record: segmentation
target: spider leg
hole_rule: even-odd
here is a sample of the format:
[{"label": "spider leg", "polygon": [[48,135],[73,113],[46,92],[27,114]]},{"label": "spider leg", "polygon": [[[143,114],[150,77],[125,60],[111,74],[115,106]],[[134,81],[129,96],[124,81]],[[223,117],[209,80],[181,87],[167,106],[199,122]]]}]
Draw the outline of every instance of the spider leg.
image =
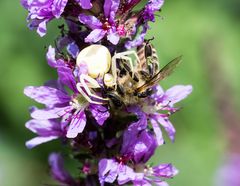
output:
[{"label": "spider leg", "polygon": [[101,104],[105,104],[102,102],[93,101],[85,92],[82,87],[80,83],[77,83],[77,88],[78,90],[81,94],[89,103],[101,105]]},{"label": "spider leg", "polygon": [[122,56],[126,56],[133,55],[136,59],[138,64],[140,61],[140,60],[136,52],[137,51],[132,50],[131,51],[127,51],[115,54],[118,55]]},{"label": "spider leg", "polygon": [[96,80],[89,76],[84,74],[82,74],[81,76],[80,74],[80,79],[81,85],[82,85],[89,96],[97,99],[106,101],[108,100],[107,98],[103,98],[92,93],[90,89],[86,83],[87,80],[89,83],[89,84],[93,85],[90,87],[95,88],[100,88],[100,86]]},{"label": "spider leg", "polygon": [[[122,55],[124,52],[120,53],[117,53],[114,57],[113,55],[112,62],[112,69],[113,69],[116,69],[116,63],[117,59],[123,59],[129,62],[132,73],[134,69],[134,68],[132,60],[130,57]],[[113,76],[115,80],[115,84],[116,82],[117,74],[116,70],[113,71],[113,70],[112,71],[113,75]]]}]

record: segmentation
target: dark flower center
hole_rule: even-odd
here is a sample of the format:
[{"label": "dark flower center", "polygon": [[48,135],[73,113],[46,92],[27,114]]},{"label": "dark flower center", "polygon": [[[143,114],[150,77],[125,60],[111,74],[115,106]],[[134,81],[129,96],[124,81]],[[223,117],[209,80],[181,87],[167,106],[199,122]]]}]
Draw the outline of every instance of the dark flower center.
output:
[{"label": "dark flower center", "polygon": [[111,29],[111,25],[108,21],[107,19],[103,22],[102,29],[107,31],[107,30]]},{"label": "dark flower center", "polygon": [[125,164],[129,161],[130,158],[127,156],[120,156],[116,157],[116,160],[118,163]]},{"label": "dark flower center", "polygon": [[108,30],[113,26],[109,23],[108,18],[105,18],[102,23],[103,23],[102,28],[104,30]]}]

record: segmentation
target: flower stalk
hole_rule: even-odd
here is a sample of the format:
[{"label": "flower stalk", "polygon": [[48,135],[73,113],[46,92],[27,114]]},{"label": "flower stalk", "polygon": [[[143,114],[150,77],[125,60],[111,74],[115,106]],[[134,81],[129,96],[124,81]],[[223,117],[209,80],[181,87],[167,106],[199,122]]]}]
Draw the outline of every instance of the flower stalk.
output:
[{"label": "flower stalk", "polygon": [[[174,59],[165,66],[160,68],[157,52],[152,43],[145,36],[149,28],[149,22],[155,22],[155,13],[160,10],[163,4],[163,0],[149,0],[145,4],[139,0],[43,0],[21,0],[23,7],[28,10],[28,17],[29,27],[36,30],[41,37],[47,33],[47,24],[54,19],[65,19],[65,25],[59,26],[60,34],[56,41],[54,47],[49,46],[46,56],[48,65],[57,71],[58,79],[47,82],[42,86],[37,87],[29,86],[24,89],[24,94],[39,103],[44,104],[43,108],[32,107],[30,114],[32,119],[26,123],[26,127],[38,136],[25,143],[29,149],[52,140],[61,139],[65,147],[71,149],[70,156],[80,163],[79,174],[74,176],[64,169],[64,157],[59,153],[52,153],[49,157],[49,164],[51,168],[51,174],[54,179],[64,185],[74,186],[87,185],[127,185],[131,184],[136,186],[145,185],[154,185],[167,186],[166,180],[175,176],[179,171],[170,163],[151,166],[147,163],[154,154],[156,149],[165,143],[162,133],[165,131],[173,143],[175,139],[175,129],[169,118],[173,114],[179,110],[175,104],[188,96],[192,90],[192,85],[176,85],[166,91],[158,84],[172,73],[181,60],[181,56]],[[142,6],[139,10],[135,8],[140,2]]]}]

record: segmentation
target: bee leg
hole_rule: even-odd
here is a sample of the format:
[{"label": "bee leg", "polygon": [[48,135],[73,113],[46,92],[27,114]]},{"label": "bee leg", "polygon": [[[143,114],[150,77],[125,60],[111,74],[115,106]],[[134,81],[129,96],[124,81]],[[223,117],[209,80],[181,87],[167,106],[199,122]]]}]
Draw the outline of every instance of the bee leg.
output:
[{"label": "bee leg", "polygon": [[118,67],[119,65],[118,70],[119,71],[118,76],[122,77],[126,75],[128,73],[126,72],[130,70],[130,68],[126,60],[120,59],[116,60],[118,61]]},{"label": "bee leg", "polygon": [[128,72],[131,77],[133,77],[133,69],[130,69],[132,68],[128,65],[130,64],[124,63],[123,64],[125,72]]},{"label": "bee leg", "polygon": [[124,104],[119,96],[113,93],[109,93],[108,95],[107,93],[108,98],[112,101],[113,105],[117,107],[120,107]]},{"label": "bee leg", "polygon": [[140,98],[145,98],[151,95],[153,91],[151,90],[153,89],[149,88],[145,91],[140,93],[137,93],[137,96]]},{"label": "bee leg", "polygon": [[133,78],[134,81],[139,82],[139,77],[137,73],[134,73]]},{"label": "bee leg", "polygon": [[153,63],[154,69],[153,74],[154,72],[154,76],[159,70],[159,64],[157,63]]},{"label": "bee leg", "polygon": [[136,52],[137,51],[132,50],[131,51],[127,51],[119,53],[118,53],[115,55],[122,56],[134,55],[135,59],[136,57],[137,64],[138,62],[139,64],[140,60]]},{"label": "bee leg", "polygon": [[125,93],[123,86],[119,84],[117,84],[117,92],[121,95],[123,96]]},{"label": "bee leg", "polygon": [[148,69],[150,77],[152,77],[154,74],[155,68],[154,70],[154,65],[153,64],[149,64],[148,67]]},{"label": "bee leg", "polygon": [[147,80],[151,78],[150,77],[149,73],[143,70],[139,71],[139,72],[143,79]]}]

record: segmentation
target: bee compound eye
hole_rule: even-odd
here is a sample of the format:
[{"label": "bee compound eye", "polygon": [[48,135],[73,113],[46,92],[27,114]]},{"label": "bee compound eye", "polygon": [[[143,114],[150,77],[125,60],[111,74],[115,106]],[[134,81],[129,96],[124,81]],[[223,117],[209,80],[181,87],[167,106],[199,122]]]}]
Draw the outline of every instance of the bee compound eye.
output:
[{"label": "bee compound eye", "polygon": [[152,56],[152,48],[150,44],[147,44],[145,47],[145,57],[149,57]]},{"label": "bee compound eye", "polygon": [[111,63],[111,55],[109,51],[105,46],[101,45],[91,45],[81,50],[77,57],[77,61],[76,62],[78,67],[79,67],[83,64],[87,66],[88,74],[90,76],[93,78],[101,77],[106,73],[109,71]]}]

